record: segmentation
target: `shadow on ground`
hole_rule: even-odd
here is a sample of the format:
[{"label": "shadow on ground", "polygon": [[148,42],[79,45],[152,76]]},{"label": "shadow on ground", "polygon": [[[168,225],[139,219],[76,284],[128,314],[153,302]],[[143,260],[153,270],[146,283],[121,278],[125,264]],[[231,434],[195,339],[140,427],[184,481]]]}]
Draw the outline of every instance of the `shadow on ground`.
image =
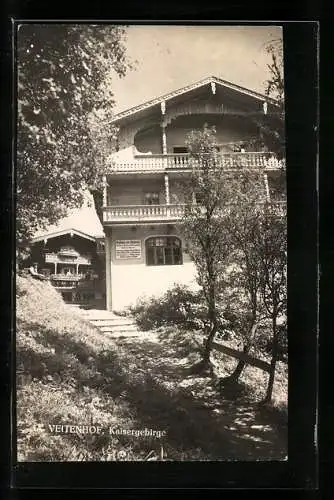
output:
[{"label": "shadow on ground", "polygon": [[[96,350],[70,335],[65,338],[52,329],[41,330],[40,324],[26,323],[23,329],[38,332],[38,339],[43,345],[52,347],[54,354],[40,353],[29,347],[18,348],[17,363],[26,371],[30,369],[33,377],[43,379],[48,375],[55,376],[62,382],[74,377],[79,391],[85,386],[101,390],[108,399],[126,401],[129,405],[138,429],[145,427],[168,432],[162,442],[169,460],[191,459],[198,460],[283,460],[287,454],[287,428],[274,416],[263,412],[246,391],[240,391],[240,395],[220,392],[214,382],[209,377],[189,376],[189,368],[198,358],[198,349],[190,340],[175,332],[152,333],[152,340],[145,338],[107,338],[108,344],[107,348]],[[106,344],[106,336],[96,330],[94,335]]]}]

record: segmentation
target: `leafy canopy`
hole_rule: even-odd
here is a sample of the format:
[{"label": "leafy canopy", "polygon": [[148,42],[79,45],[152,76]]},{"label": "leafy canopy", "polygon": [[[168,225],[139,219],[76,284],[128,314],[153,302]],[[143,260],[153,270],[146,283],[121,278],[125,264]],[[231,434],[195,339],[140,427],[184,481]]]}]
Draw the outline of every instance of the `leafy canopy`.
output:
[{"label": "leafy canopy", "polygon": [[36,230],[57,222],[70,208],[81,207],[87,189],[99,188],[101,182],[101,168],[104,164],[103,158],[111,152],[117,132],[110,124],[114,103],[112,89],[113,76],[123,77],[132,66],[126,55],[126,28],[122,26],[107,25],[41,24],[21,24],[18,29],[17,48],[18,103],[17,124],[17,158],[16,171],[17,193],[17,243],[25,243]]}]

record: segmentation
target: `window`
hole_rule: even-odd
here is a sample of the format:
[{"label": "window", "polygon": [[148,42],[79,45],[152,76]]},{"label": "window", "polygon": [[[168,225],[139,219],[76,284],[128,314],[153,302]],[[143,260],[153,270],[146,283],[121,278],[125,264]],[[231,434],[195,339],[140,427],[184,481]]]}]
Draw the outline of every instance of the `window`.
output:
[{"label": "window", "polygon": [[204,195],[202,194],[204,193],[196,192],[195,194],[195,198],[196,204],[200,205],[204,205],[205,199]]},{"label": "window", "polygon": [[173,147],[173,153],[176,154],[184,154],[188,153],[188,148],[184,146],[180,147],[182,146],[176,146],[178,147]]},{"label": "window", "polygon": [[151,193],[145,193],[144,200],[146,205],[159,205],[160,201],[159,200],[159,193],[157,192],[153,192]]},{"label": "window", "polygon": [[182,248],[181,241],[179,238],[171,236],[167,236],[165,237],[152,237],[146,240],[146,264],[150,266],[167,265],[182,265]]}]

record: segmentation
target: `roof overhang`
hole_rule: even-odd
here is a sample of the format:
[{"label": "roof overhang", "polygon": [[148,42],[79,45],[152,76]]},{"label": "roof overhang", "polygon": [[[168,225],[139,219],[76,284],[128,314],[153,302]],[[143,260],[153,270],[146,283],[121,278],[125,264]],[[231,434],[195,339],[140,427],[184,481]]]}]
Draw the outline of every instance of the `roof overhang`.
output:
[{"label": "roof overhang", "polygon": [[75,229],[66,229],[62,230],[46,233],[42,235],[32,238],[31,241],[33,243],[43,241],[61,236],[68,234],[70,234],[70,236],[74,236],[75,235],[88,240],[95,242],[97,238],[93,236],[77,230]]},{"label": "roof overhang", "polygon": [[163,108],[171,102],[177,102],[179,97],[185,97],[187,94],[192,95],[196,95],[196,91],[206,86],[210,86],[213,93],[220,89],[230,93],[230,95],[234,94],[240,98],[245,98],[251,101],[256,101],[260,104],[266,103],[274,107],[279,107],[278,101],[260,93],[248,89],[214,76],[211,76],[207,78],[196,82],[151,100],[119,113],[110,121],[117,125],[121,125],[126,122],[128,118],[135,120],[147,116],[147,114],[164,112]]}]

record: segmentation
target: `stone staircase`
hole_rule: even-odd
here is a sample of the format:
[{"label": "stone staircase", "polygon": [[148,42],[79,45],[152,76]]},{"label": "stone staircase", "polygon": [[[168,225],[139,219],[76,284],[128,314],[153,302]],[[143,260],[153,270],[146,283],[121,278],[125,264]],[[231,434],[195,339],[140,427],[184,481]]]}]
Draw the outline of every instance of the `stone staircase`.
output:
[{"label": "stone staircase", "polygon": [[141,337],[145,336],[145,333],[140,331],[132,318],[117,315],[112,312],[104,310],[73,308],[73,311],[88,321],[103,333],[114,338],[125,337]]}]

